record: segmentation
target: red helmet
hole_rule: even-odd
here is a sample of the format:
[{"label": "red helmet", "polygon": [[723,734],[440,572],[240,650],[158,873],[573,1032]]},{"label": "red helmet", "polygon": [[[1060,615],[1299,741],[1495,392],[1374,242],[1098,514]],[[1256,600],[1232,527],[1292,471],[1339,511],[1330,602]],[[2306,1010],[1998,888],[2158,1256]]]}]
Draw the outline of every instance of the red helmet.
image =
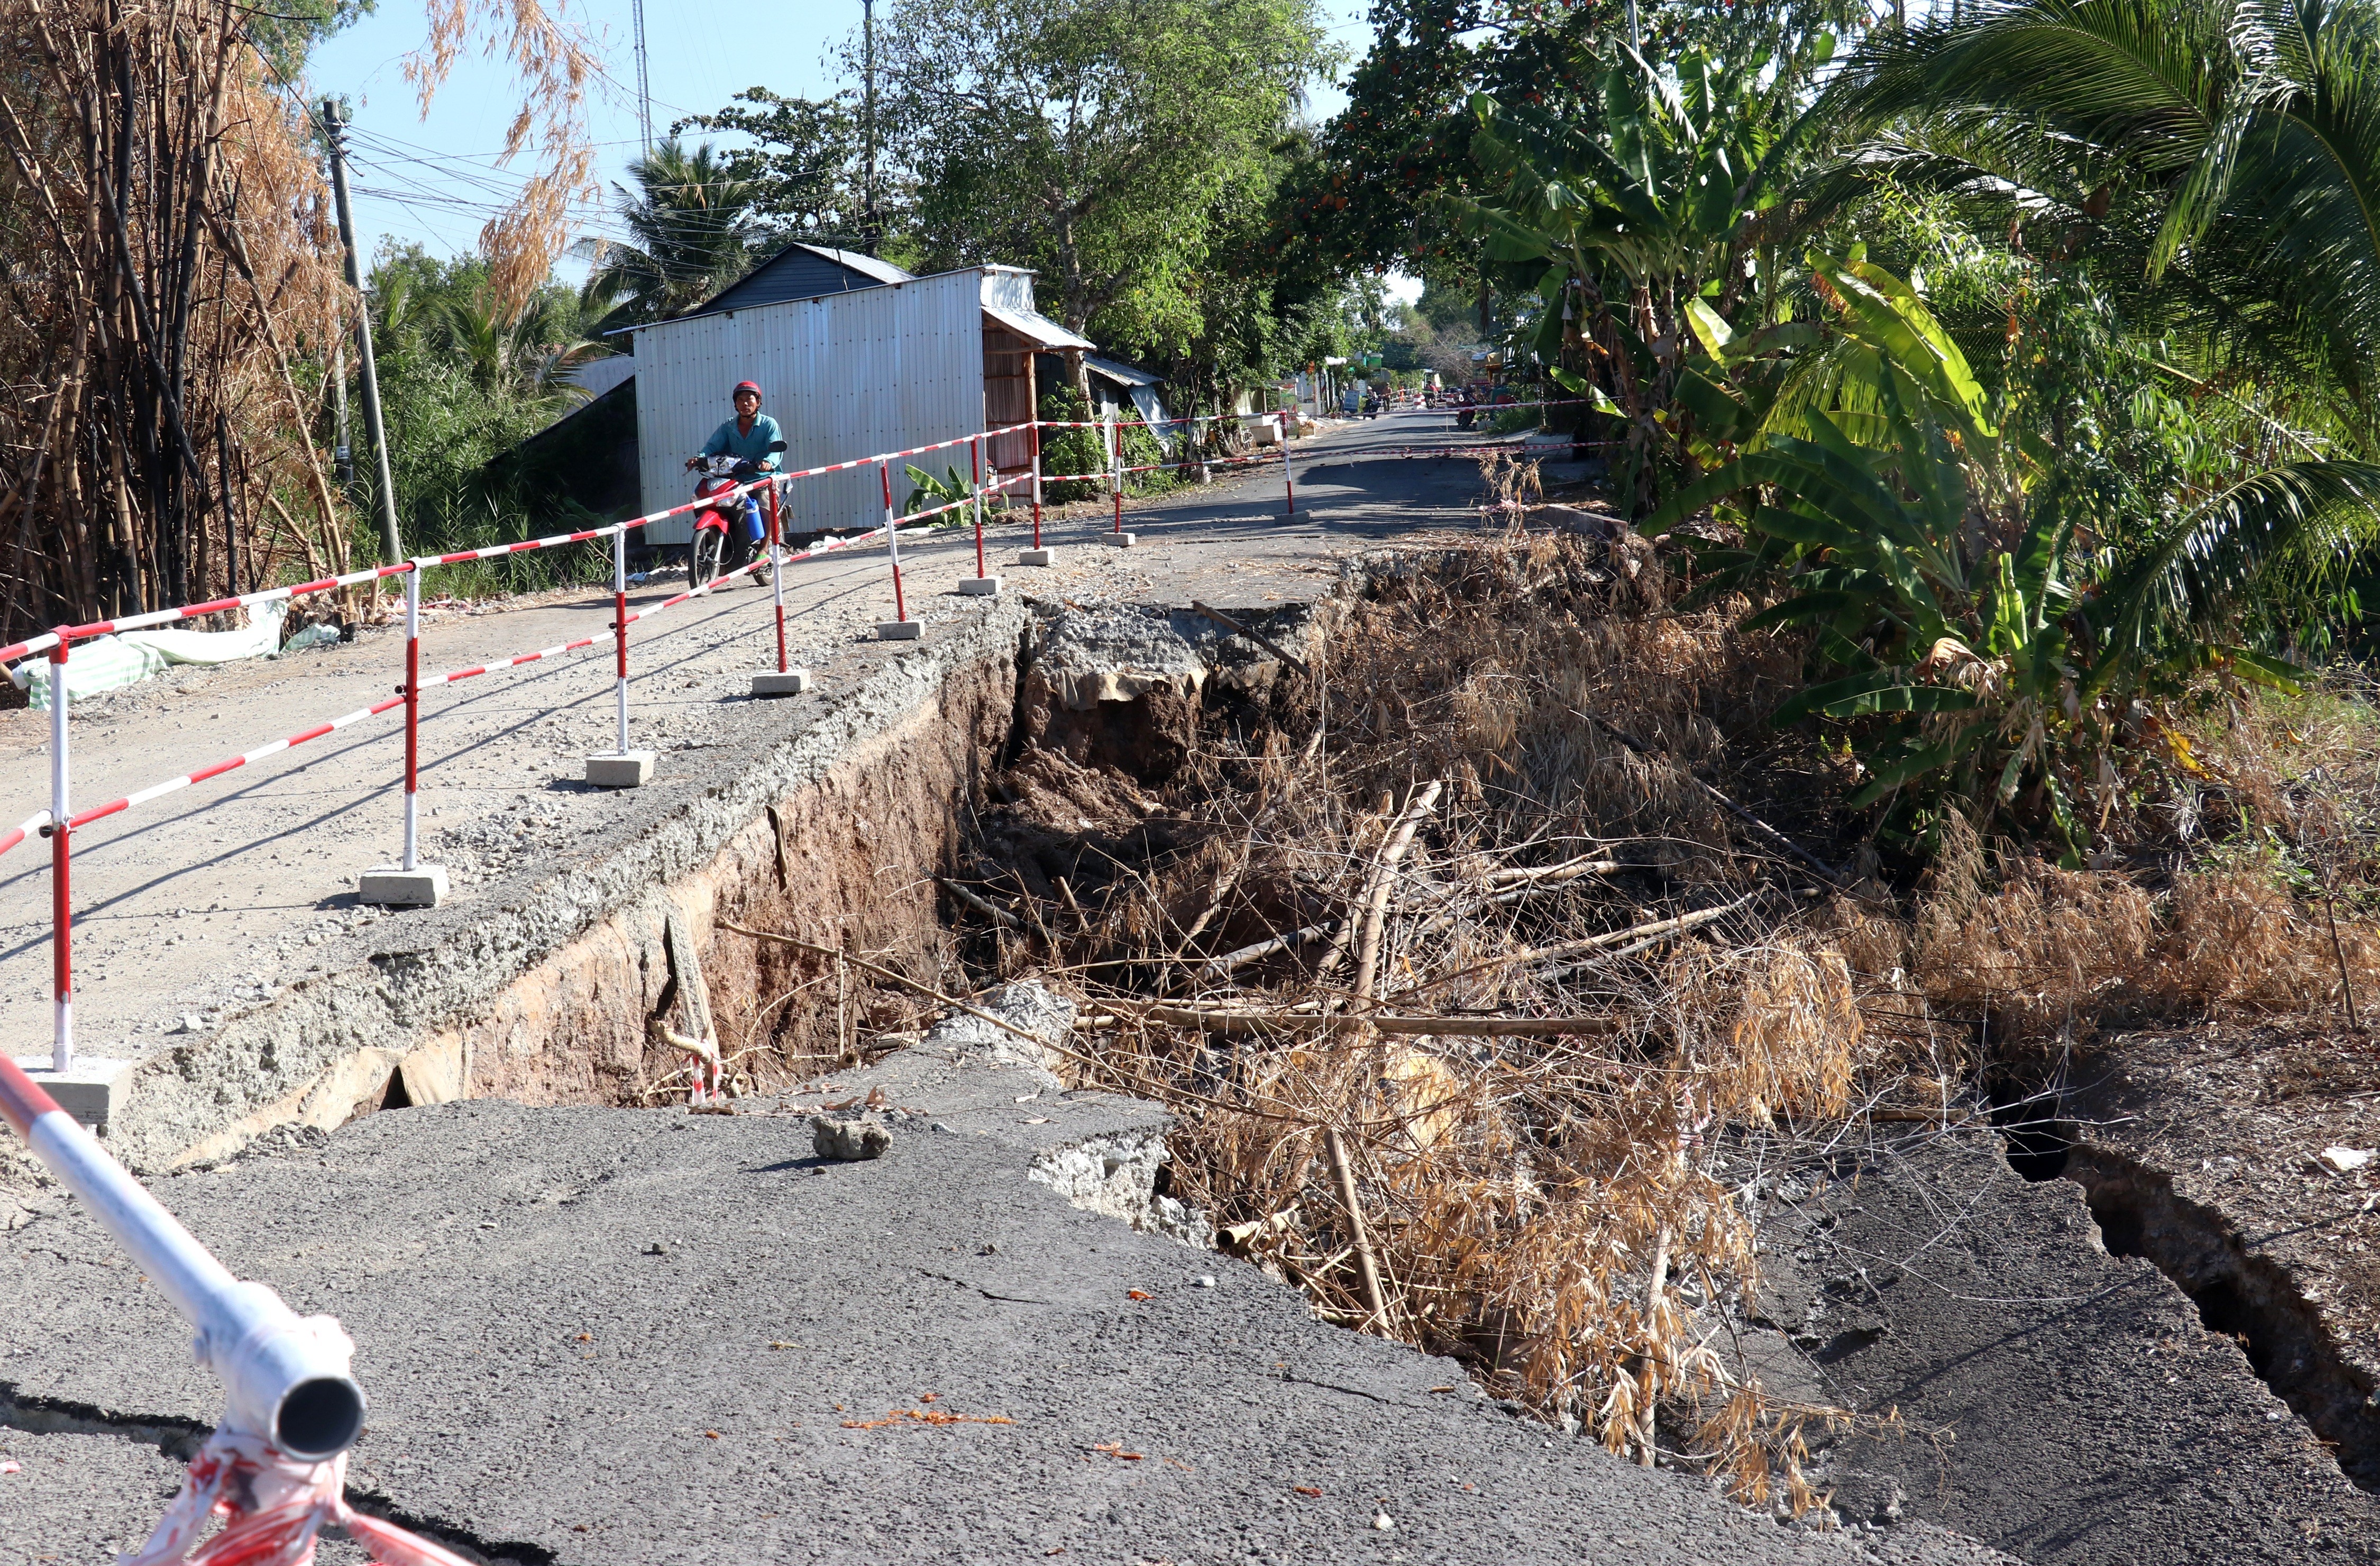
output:
[{"label": "red helmet", "polygon": [[762,397],[761,389],[758,383],[748,379],[739,382],[731,392],[731,399],[749,390],[757,399]]}]

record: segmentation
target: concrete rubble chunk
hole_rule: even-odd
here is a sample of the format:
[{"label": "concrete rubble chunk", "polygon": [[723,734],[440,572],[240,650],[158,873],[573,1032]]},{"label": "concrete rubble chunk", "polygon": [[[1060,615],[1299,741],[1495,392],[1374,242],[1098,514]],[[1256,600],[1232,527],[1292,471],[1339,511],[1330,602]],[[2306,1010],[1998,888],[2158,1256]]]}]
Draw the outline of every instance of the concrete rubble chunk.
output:
[{"label": "concrete rubble chunk", "polygon": [[890,1149],[891,1134],[883,1122],[871,1117],[840,1119],[828,1113],[812,1117],[814,1152],[819,1157],[841,1161],[857,1161],[880,1158]]},{"label": "concrete rubble chunk", "polygon": [[1042,1041],[1047,1047],[1038,1049],[1015,1034],[965,1011],[952,1011],[927,1032],[921,1043],[924,1048],[980,1057],[1029,1071],[1046,1090],[1062,1086],[1055,1071],[1065,1058],[1062,1051],[1071,1039],[1076,1010],[1075,1004],[1031,980],[1000,985],[975,998],[973,1006]]},{"label": "concrete rubble chunk", "polygon": [[[1033,678],[1060,706],[1086,712],[1104,702],[1131,702],[1160,689],[1194,701],[1211,679],[1232,688],[1254,690],[1268,687],[1281,667],[1274,655],[1205,615],[1191,609],[1132,604],[1070,605],[1047,620],[1032,668]],[[1269,638],[1294,654],[1313,639],[1311,620],[1282,626],[1265,609],[1228,611],[1258,628]]]}]

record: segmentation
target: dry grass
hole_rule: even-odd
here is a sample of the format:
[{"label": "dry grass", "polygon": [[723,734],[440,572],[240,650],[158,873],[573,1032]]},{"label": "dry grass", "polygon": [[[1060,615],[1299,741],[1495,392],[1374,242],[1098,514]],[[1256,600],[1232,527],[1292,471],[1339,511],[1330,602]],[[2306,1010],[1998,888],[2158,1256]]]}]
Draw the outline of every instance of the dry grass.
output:
[{"label": "dry grass", "polygon": [[[1861,856],[1835,835],[1845,780],[1814,739],[1767,732],[1764,718],[1799,677],[1797,645],[1738,630],[1744,605],[1675,611],[1673,565],[1639,539],[1510,538],[1400,567],[1330,635],[1326,665],[1260,708],[1155,703],[1128,754],[1046,732],[994,786],[973,881],[1015,924],[972,924],[976,970],[1045,976],[1100,1012],[1084,1078],[1174,1105],[1176,1194],[1213,1212],[1230,1247],[1308,1294],[1325,1317],[1463,1358],[1491,1389],[1592,1430],[1611,1450],[1722,1474],[1739,1497],[1802,1512],[1820,1500],[1803,1474],[1804,1429],[1850,1416],[1777,1401],[1732,1347],[1757,1275],[1752,1201],[1763,1171],[1817,1165],[1866,1116],[1973,1123],[1984,1073],[2020,1054],[2139,1017],[2330,1005],[2339,973],[2325,919],[2263,858],[2155,839],[2173,813],[2144,794],[2133,863],[2065,873],[1952,826],[1924,886],[1832,887],[1771,854],[1711,797],[1709,782],[1836,863]],[[2271,775],[2235,764],[2243,810],[2317,819],[2305,777],[2243,739]],[[2350,973],[2380,997],[2380,939],[2351,917],[2339,925]],[[1432,781],[1446,785],[1393,868],[1385,852]],[[1563,1032],[1494,1032],[1488,1020],[1579,1019]],[[1363,911],[1383,906],[1374,962]],[[1368,1017],[1438,1019],[1383,1032]]]}]

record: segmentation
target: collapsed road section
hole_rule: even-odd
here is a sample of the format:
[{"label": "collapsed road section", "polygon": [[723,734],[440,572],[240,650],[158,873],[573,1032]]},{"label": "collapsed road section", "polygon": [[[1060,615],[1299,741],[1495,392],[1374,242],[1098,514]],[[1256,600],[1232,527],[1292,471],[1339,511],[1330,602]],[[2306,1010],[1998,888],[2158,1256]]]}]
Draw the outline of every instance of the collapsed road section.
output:
[{"label": "collapsed road section", "polygon": [[[2292,1478],[2288,1518],[2196,1507],[2192,1538],[2254,1554],[2295,1538],[2362,1549],[2370,1499],[2348,1486],[2146,1264],[2111,1262],[2078,1204],[2033,1198],[1987,1145],[1951,1157],[1880,1144],[1873,1165],[1799,1170],[1730,1145],[1745,1190],[1764,1193],[1765,1293],[1742,1302],[1680,1275],[1675,1309],[1708,1342],[1742,1330],[1779,1429],[1808,1430],[1810,1493],[1749,1511],[1715,1490],[1684,1401],[1644,1419],[1641,1467],[1530,1389],[1518,1297],[1502,1330],[1475,1300],[1434,1327],[1366,1312],[1415,1261],[1349,1218],[1397,1167],[1377,1132],[1298,1144],[1293,1100],[1245,1097],[1273,1059],[1314,1058],[1293,1001],[1261,1027],[1194,1016],[1170,1056],[1118,1018],[1202,1006],[1165,952],[1235,957],[1296,914],[1333,942],[1329,798],[1284,789],[1333,721],[1394,737],[1387,687],[1353,721],[1324,668],[1359,667],[1364,604],[1435,569],[1496,574],[1481,557],[1354,574],[1338,601],[1195,608],[1006,603],[871,672],[804,728],[718,761],[698,786],[638,801],[632,828],[493,904],[417,915],[367,954],[144,1069],[109,1135],[233,1270],[346,1324],[372,1410],[347,1472],[347,1501],[483,1560],[882,1559],[1908,1560],[2190,1559],[2129,1495],[2228,1495],[2169,1470],[2216,1433],[2240,1486]],[[77,1201],[29,1185],[0,1203],[0,1552],[107,1554],[139,1542],[220,1404],[168,1315]],[[1460,1015],[1401,1034],[1427,913],[1342,943],[1365,973],[1402,974],[1377,1063],[1406,1126],[1451,1149],[1469,1133],[1444,1084],[1496,1056]],[[1305,1213],[1253,1229],[1217,1203],[1257,1144],[1207,1112],[1228,1099],[1276,1123],[1274,1169]],[[1196,789],[1248,790],[1297,812],[1299,860],[1257,863],[1197,815]],[[2011,1385],[2109,1349],[2155,1354],[2159,1378],[2053,1376],[2056,1421],[1979,1418]],[[1693,881],[1694,861],[1632,850],[1593,860],[1632,929],[1661,924],[1625,900]],[[1509,561],[1517,583],[1628,579],[1531,545]],[[1360,831],[1378,864],[1413,809],[1391,798]],[[1303,961],[1279,945],[1233,968],[1293,984]],[[1645,1259],[1620,1258],[1616,1288],[1645,1290]],[[2045,1292],[2070,1273],[2106,1308]]]}]

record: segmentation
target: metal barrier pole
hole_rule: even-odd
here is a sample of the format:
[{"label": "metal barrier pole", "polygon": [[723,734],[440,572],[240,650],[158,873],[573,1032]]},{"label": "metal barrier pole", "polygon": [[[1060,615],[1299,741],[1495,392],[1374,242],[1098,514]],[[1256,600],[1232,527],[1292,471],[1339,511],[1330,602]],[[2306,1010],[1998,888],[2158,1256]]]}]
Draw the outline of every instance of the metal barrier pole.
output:
[{"label": "metal barrier pole", "polygon": [[615,618],[617,754],[629,755],[628,701],[627,607],[625,598],[626,579],[625,551],[625,526],[613,533]]},{"label": "metal barrier pole", "polygon": [[1111,491],[1113,505],[1113,532],[1122,534],[1122,503],[1123,482],[1123,468],[1121,452],[1121,421],[1111,413],[1107,422],[1111,470]]},{"label": "metal barrier pole", "polygon": [[1037,419],[1030,427],[1032,521],[1033,525],[1033,547],[1038,550],[1043,547],[1041,536],[1042,510],[1042,475],[1039,422]]},{"label": "metal barrier pole", "polygon": [[[616,748],[612,753],[589,755],[585,761],[584,781],[593,786],[606,788],[638,788],[650,781],[657,753],[651,751],[632,751],[629,747],[628,707],[628,667],[625,540],[626,523],[613,532],[615,661]],[[694,553],[689,549],[689,572]]]},{"label": "metal barrier pole", "polygon": [[890,462],[888,459],[879,463],[887,538],[895,595],[896,618],[892,622],[877,622],[876,630],[879,640],[913,640],[921,638],[922,623],[910,619],[906,615],[900,563],[895,511],[890,483]]},{"label": "metal barrier pole", "polygon": [[1278,413],[1274,415],[1284,470],[1284,482],[1287,497],[1287,512],[1292,518],[1295,514],[1293,480],[1291,472],[1286,415]]},{"label": "metal barrier pole", "polygon": [[434,908],[445,899],[447,887],[443,867],[422,865],[419,861],[419,726],[421,688],[419,605],[422,561],[407,561],[404,581],[405,675],[396,691],[404,707],[403,846],[398,863],[370,868],[358,882],[358,900],[382,906]]},{"label": "metal barrier pole", "polygon": [[771,480],[767,486],[770,558],[777,651],[777,670],[781,675],[789,672],[783,591],[783,555],[782,545],[782,529],[777,480]]},{"label": "metal barrier pole", "polygon": [[67,667],[70,637],[62,627],[50,659],[52,824],[45,829],[52,840],[53,876],[54,1021],[53,1071],[61,1076],[67,1074],[73,1065],[69,793]]},{"label": "metal barrier pole", "polygon": [[978,436],[971,442],[970,448],[976,551],[978,557],[978,580],[989,576],[984,558],[982,480],[983,472],[983,437]]},{"label": "metal barrier pole", "polygon": [[418,793],[419,682],[420,679],[419,610],[420,569],[418,565],[405,576],[406,673],[405,681],[405,765],[402,869],[409,873],[419,869]]}]

